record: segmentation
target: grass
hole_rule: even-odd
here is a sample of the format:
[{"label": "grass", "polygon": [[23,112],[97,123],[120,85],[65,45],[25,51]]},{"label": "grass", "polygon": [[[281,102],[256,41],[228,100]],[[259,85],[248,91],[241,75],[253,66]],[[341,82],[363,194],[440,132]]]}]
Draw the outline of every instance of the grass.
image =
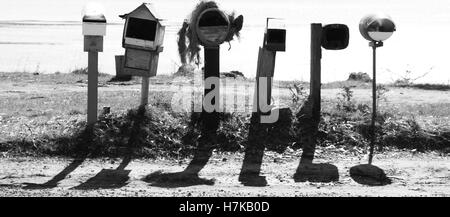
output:
[{"label": "grass", "polygon": [[[149,101],[151,105],[144,111],[138,110],[140,94],[140,90],[122,90],[117,88],[106,91],[99,91],[99,110],[104,107],[111,107],[111,113],[100,115],[99,120],[90,134],[85,131],[86,95],[85,91],[56,91],[37,93],[14,91],[0,94],[0,152],[16,155],[26,155],[75,156],[82,150],[87,151],[93,156],[120,156],[132,149],[134,157],[154,158],[159,157],[180,158],[192,155],[196,147],[200,134],[198,122],[200,115],[193,113],[171,111],[171,97],[174,93],[162,88],[157,91],[150,91]],[[394,105],[384,100],[387,89],[379,88],[379,117],[376,122],[380,148],[402,148],[424,151],[430,150],[447,151],[450,146],[449,103],[414,104],[402,103]],[[319,127],[319,145],[339,147],[346,149],[367,147],[370,136],[368,132],[370,120],[370,102],[355,100],[352,92],[355,88],[345,86],[338,94],[330,99],[324,99],[322,105],[322,117]],[[215,148],[220,151],[243,151],[247,143],[251,113],[226,113],[221,115],[221,123],[217,134],[218,142]],[[289,105],[294,115],[291,121],[280,131],[274,131],[273,138],[282,138],[282,140],[269,140],[267,146],[269,150],[282,152],[288,147],[299,149],[302,145],[295,127],[299,120],[295,115],[304,104],[307,96],[303,83],[299,83],[296,87],[292,86],[287,95],[282,98],[282,103]],[[61,84],[65,88],[77,84],[78,79],[85,79],[86,75],[80,74],[37,75],[17,73],[12,74],[0,73],[3,82],[12,82],[18,85],[50,85]],[[170,76],[157,76],[150,81],[155,85],[170,84]],[[109,77],[100,77],[100,83],[108,84]],[[140,79],[133,79],[132,84],[138,84]],[[281,83],[287,87],[288,83]]]}]

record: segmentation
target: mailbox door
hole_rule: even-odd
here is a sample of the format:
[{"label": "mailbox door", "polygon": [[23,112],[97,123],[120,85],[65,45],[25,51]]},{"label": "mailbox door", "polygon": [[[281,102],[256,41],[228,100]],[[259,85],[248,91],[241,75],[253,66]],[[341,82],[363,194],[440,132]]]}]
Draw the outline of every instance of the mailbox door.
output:
[{"label": "mailbox door", "polygon": [[286,30],[284,29],[267,29],[266,31],[265,40],[266,40],[264,45],[267,50],[272,51],[285,51],[286,49],[285,42],[286,44]]},{"label": "mailbox door", "polygon": [[149,70],[150,68],[151,53],[147,51],[143,50],[133,49],[127,49],[127,51],[125,57],[125,67],[130,68],[132,68],[144,70]]},{"label": "mailbox door", "polygon": [[155,76],[157,72],[159,53],[157,52],[152,52],[147,50],[131,49],[126,49],[123,72],[124,75],[142,76],[147,77]]}]

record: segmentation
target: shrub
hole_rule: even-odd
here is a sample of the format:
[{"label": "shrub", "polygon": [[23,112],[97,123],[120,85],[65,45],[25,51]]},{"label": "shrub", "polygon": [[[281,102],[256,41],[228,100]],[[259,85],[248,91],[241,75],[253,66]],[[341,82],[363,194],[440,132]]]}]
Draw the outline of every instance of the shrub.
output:
[{"label": "shrub", "polygon": [[349,78],[346,80],[351,81],[360,81],[364,82],[368,83],[366,82],[371,82],[372,80],[368,74],[363,72],[352,72],[351,74],[350,72]]}]

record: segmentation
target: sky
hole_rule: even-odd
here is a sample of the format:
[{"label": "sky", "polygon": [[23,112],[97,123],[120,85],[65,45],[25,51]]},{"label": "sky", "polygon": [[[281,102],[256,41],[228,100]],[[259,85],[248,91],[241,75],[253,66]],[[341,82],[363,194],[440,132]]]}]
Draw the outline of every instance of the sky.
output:
[{"label": "sky", "polygon": [[[217,2],[225,9],[238,11],[248,16],[251,24],[256,19],[268,16],[284,17],[298,23],[314,21],[315,22],[321,22],[332,18],[336,21],[349,21],[353,19],[359,19],[362,15],[376,11],[381,11],[395,15],[399,22],[410,22],[414,23],[439,22],[445,23],[449,21],[448,11],[450,11],[450,3],[446,0],[410,0],[408,1],[400,0],[298,0],[219,0]],[[96,2],[102,4],[105,9],[105,15],[112,22],[117,22],[121,20],[117,15],[131,10],[144,1],[140,0],[99,0],[95,1],[77,0],[1,0],[2,4],[0,8],[0,20],[38,20],[71,21],[80,20],[83,6],[90,2]],[[179,20],[184,18],[188,12],[188,9],[193,8],[198,1],[196,0],[155,0],[147,2],[153,3],[163,16],[170,20]]]},{"label": "sky", "polygon": [[[277,63],[275,76],[282,78],[303,80],[309,78],[309,23],[342,23],[348,25],[350,29],[350,46],[344,51],[325,51],[322,59],[323,69],[327,74],[323,79],[336,80],[345,79],[346,73],[353,71],[371,71],[371,53],[366,41],[361,36],[358,29],[358,24],[361,18],[367,14],[377,12],[388,13],[396,23],[397,31],[385,44],[379,51],[380,73],[383,80],[393,79],[400,75],[391,76],[390,73],[400,74],[409,69],[417,72],[417,76],[433,67],[433,73],[425,78],[434,83],[445,82],[450,82],[450,68],[447,64],[449,45],[446,41],[450,32],[450,1],[446,0],[340,0],[218,0],[219,6],[226,11],[244,15],[243,39],[239,42],[233,42],[232,54],[249,55],[253,58],[234,59],[225,55],[222,66],[224,70],[233,70],[233,61],[242,66],[246,75],[254,75],[257,50],[260,45],[266,17],[276,17],[285,19],[287,30],[287,52],[277,55]],[[72,21],[81,21],[83,7],[90,2],[95,2],[103,5],[107,20],[111,23],[124,23],[118,15],[129,12],[142,3],[142,0],[99,0],[95,1],[77,0],[0,0],[2,4],[0,8],[0,21],[11,20]],[[198,0],[155,0],[150,2],[154,4],[160,14],[167,22],[176,23],[181,23],[187,16],[196,4]],[[290,70],[297,67],[302,71],[292,76]],[[120,43],[120,36],[115,37],[111,44]],[[173,43],[174,36],[169,36],[165,43]],[[175,61],[176,57],[170,53],[171,57],[170,61]],[[242,54],[250,49],[250,54]],[[0,27],[0,43],[2,38]]]}]

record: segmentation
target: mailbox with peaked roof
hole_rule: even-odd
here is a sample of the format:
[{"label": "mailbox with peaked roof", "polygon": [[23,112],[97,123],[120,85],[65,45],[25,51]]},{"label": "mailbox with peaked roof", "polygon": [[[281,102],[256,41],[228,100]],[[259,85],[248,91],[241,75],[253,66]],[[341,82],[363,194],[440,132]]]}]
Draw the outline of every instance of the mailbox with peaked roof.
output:
[{"label": "mailbox with peaked roof", "polygon": [[146,50],[155,51],[161,48],[163,43],[165,28],[160,22],[161,20],[159,16],[153,7],[151,3],[144,3],[138,7],[130,13],[122,15],[119,17],[126,19],[123,33],[123,37],[122,46],[125,48],[132,48]]},{"label": "mailbox with peaked roof", "polygon": [[123,66],[123,69],[118,71],[120,74],[127,75],[131,75],[148,77],[156,75],[159,55],[159,53],[163,51],[163,43],[165,28],[161,23],[161,19],[153,7],[151,3],[144,3],[130,13],[122,15],[119,17],[126,19],[123,34],[122,46],[125,48],[125,55],[122,62],[118,65]]}]

